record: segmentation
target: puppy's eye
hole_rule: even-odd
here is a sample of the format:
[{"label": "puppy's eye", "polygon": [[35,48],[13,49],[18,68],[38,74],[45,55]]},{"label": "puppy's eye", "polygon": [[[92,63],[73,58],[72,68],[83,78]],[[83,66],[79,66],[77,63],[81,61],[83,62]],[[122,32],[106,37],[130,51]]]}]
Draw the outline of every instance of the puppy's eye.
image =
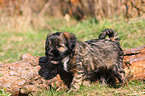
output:
[{"label": "puppy's eye", "polygon": [[59,52],[60,50],[61,52],[66,51],[66,47],[63,45],[59,45],[58,48]]},{"label": "puppy's eye", "polygon": [[58,48],[65,47],[64,45],[58,45]]}]

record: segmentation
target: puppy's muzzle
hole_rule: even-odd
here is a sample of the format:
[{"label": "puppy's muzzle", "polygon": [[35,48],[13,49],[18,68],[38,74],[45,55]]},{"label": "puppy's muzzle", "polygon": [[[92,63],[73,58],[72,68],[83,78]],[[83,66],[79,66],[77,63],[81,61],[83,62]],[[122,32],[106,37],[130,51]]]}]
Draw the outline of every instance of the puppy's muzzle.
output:
[{"label": "puppy's muzzle", "polygon": [[59,51],[57,50],[52,50],[51,52],[53,55],[53,57],[59,57],[60,55],[59,56]]},{"label": "puppy's muzzle", "polygon": [[58,50],[52,50],[50,51],[49,52],[49,58],[52,60],[56,60],[57,61],[58,59],[58,62],[60,58],[60,54]]}]

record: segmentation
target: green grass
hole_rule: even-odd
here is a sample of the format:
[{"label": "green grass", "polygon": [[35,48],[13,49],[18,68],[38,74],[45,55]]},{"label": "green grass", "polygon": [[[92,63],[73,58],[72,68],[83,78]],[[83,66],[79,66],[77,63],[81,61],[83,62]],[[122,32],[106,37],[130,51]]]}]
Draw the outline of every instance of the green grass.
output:
[{"label": "green grass", "polygon": [[5,90],[6,89],[0,89],[0,96],[11,96],[11,94],[10,93],[6,93]]},{"label": "green grass", "polygon": [[145,95],[145,86],[144,88],[145,84],[142,82],[144,81],[133,81],[135,82],[131,82],[127,85],[123,87],[121,87],[117,89],[110,87],[106,85],[102,85],[98,83],[97,84],[95,83],[84,86],[81,86],[80,90],[78,90],[78,92],[73,93],[69,93],[62,91],[56,91],[52,89],[48,91],[44,91],[37,94],[36,96],[130,96],[128,95],[137,96],[141,96]]},{"label": "green grass", "polygon": [[[44,45],[47,34],[58,31],[65,31],[70,32],[75,34],[78,39],[78,40],[85,41],[90,39],[94,39],[99,37],[98,36],[104,29],[109,28],[113,29],[113,30],[117,31],[118,34],[121,40],[120,44],[124,51],[125,50],[129,48],[132,48],[141,46],[145,44],[145,19],[139,17],[130,20],[126,20],[121,18],[107,19],[105,19],[101,21],[97,21],[96,19],[92,19],[84,20],[78,22],[74,20],[67,22],[62,19],[57,19],[53,18],[46,19],[46,23],[47,23],[46,27],[42,29],[29,29],[20,32],[15,30],[9,30],[1,28],[0,33],[0,64],[3,63],[13,62],[21,60],[19,58],[22,54],[26,53],[30,53],[35,56],[44,56]],[[99,84],[93,85],[95,84],[91,84],[91,86],[84,86],[80,88],[82,89],[75,93],[68,93],[60,91],[58,92],[54,90],[47,91],[47,90],[43,91],[36,95],[41,96],[49,96],[62,96],[62,95],[66,96],[70,95],[71,96],[84,96],[105,95],[130,95],[141,96],[144,94],[145,90],[145,85],[143,81],[137,81],[135,82],[130,82],[127,86],[117,89],[111,88],[107,86],[103,86]]]}]

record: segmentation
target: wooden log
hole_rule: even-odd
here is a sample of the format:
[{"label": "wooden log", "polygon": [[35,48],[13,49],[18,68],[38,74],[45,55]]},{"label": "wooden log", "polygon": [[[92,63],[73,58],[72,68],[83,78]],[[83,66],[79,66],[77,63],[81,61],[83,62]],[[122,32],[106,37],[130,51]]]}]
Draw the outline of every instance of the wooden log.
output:
[{"label": "wooden log", "polygon": [[[12,63],[0,64],[0,89],[6,88],[5,89],[6,92],[10,92],[11,94],[17,96],[15,95],[25,94],[36,93],[44,89],[49,90],[50,87],[53,88],[60,90],[60,89],[65,90],[67,90],[67,86],[66,85],[71,82],[71,80],[65,77],[73,78],[68,76],[70,76],[70,74],[63,71],[59,72],[62,74],[58,75],[57,69],[48,70],[49,67],[47,63],[46,62],[46,58],[44,57],[35,57],[28,53],[24,54],[21,57],[22,60],[17,62]],[[126,77],[129,81],[132,80],[145,80],[145,44],[144,46],[124,51],[124,69],[127,75],[127,77]]]},{"label": "wooden log", "polygon": [[[21,57],[22,60],[17,62],[12,63],[0,64],[0,89],[1,89],[5,88],[6,90],[5,91],[10,93],[15,96],[22,94],[30,94],[28,93],[38,92],[40,90],[44,89],[48,90],[50,86],[54,87],[55,86],[56,88],[60,86],[58,85],[63,85],[63,83],[60,79],[60,76],[58,75],[56,75],[53,79],[49,80],[47,80],[41,76],[39,74],[41,67],[42,66],[38,65],[39,63],[39,58],[41,57],[35,57],[28,53],[24,54]],[[41,71],[45,72],[42,74],[47,74],[47,69],[45,69]],[[41,64],[43,64],[42,62]]]},{"label": "wooden log", "polygon": [[128,76],[129,80],[145,80],[145,45],[137,48],[135,48],[124,51],[124,64],[125,68],[124,69],[125,71]]}]

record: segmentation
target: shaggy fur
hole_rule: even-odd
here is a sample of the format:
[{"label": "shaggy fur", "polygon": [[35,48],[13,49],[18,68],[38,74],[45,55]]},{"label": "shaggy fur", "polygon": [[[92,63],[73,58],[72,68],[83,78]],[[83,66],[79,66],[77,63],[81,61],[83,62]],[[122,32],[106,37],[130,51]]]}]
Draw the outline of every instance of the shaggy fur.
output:
[{"label": "shaggy fur", "polygon": [[[119,40],[120,39],[115,36],[117,36],[116,32],[110,29],[107,29],[100,34],[99,39],[90,40],[85,42],[83,42],[77,41],[75,35],[70,33],[64,32],[59,32],[51,34],[47,36],[46,43],[45,47],[47,60],[51,63],[48,64],[55,66],[62,66],[63,70],[66,72],[71,73],[73,77],[72,81],[70,85],[70,89],[71,91],[75,91],[76,89],[80,88],[80,86],[85,79],[90,79],[93,77],[98,77],[102,82],[106,83],[108,79],[109,80],[113,80],[112,83],[113,84],[115,83],[115,79],[111,77],[114,76],[119,80],[120,84],[121,84],[125,81],[123,80],[125,73],[123,69],[123,52],[118,42]],[[111,39],[106,39],[104,38],[108,35],[110,38]]]}]

